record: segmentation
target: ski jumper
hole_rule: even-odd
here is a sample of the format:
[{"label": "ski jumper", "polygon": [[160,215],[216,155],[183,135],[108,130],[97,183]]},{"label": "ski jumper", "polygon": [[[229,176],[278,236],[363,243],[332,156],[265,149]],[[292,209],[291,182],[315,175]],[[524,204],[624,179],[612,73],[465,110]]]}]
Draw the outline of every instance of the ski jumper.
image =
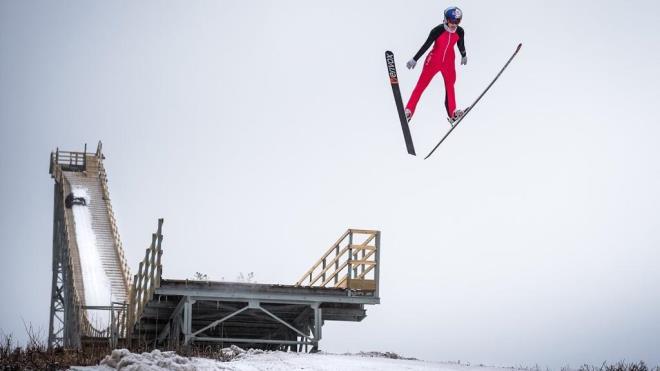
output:
[{"label": "ski jumper", "polygon": [[442,24],[432,29],[426,41],[422,46],[413,59],[417,61],[427,50],[434,43],[432,50],[427,56],[419,79],[406,106],[413,114],[420,98],[422,94],[437,73],[441,72],[443,77],[446,92],[445,101],[445,106],[449,118],[453,117],[456,109],[455,91],[454,86],[456,79],[454,46],[457,45],[462,57],[466,57],[466,53],[464,43],[464,30],[459,25],[454,33],[445,29],[445,25]]}]

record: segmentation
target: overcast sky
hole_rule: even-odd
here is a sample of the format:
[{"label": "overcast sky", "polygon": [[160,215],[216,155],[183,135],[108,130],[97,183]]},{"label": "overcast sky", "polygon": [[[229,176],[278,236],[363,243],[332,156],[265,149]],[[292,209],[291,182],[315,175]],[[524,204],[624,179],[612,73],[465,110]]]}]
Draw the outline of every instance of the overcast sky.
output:
[{"label": "overcast sky", "polygon": [[[0,201],[5,211],[0,218],[0,330],[25,339],[21,318],[47,331],[50,299],[53,183],[48,174],[48,156],[52,149],[79,150],[103,140],[112,199],[128,261],[135,272],[160,217],[164,218],[164,278],[184,279],[199,271],[218,281],[251,272],[260,283],[294,283],[349,226],[382,230],[381,305],[367,307],[368,317],[361,323],[326,322],[321,348],[331,352],[391,351],[428,360],[458,360],[499,365],[573,366],[623,360],[660,364],[660,269],[660,169],[658,83],[660,4],[655,1],[384,1],[0,1]],[[395,51],[405,101],[422,69],[405,70],[405,62],[414,55],[450,4],[463,8],[468,65],[457,67],[457,106],[464,107],[480,93],[521,41],[524,47],[509,68],[472,113],[429,160],[407,156],[387,76],[383,51]],[[449,127],[445,119],[443,82],[439,74],[421,99],[411,130],[419,154],[426,154]]]}]

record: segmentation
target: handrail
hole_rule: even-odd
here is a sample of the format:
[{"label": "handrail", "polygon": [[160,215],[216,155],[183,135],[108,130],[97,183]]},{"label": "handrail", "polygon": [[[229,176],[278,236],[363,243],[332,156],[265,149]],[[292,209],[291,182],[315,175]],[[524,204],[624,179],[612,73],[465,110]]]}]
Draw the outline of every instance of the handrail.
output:
[{"label": "handrail", "polygon": [[332,287],[348,289],[347,290],[373,292],[377,297],[379,285],[379,267],[380,231],[374,230],[348,229],[322,256],[311,268],[307,270],[295,284],[295,286],[326,287],[333,282]]},{"label": "handrail", "polygon": [[149,248],[145,249],[145,258],[140,262],[138,272],[134,277],[132,286],[130,292],[128,320],[127,329],[128,327],[128,337],[130,340],[135,323],[139,320],[146,305],[153,297],[156,289],[160,287],[162,272],[161,258],[162,256],[162,242],[163,238],[162,231],[163,218],[158,219],[158,228],[156,233],[152,234],[152,240]]},{"label": "handrail", "polygon": [[[128,301],[130,297],[131,281],[130,269],[126,260],[115,216],[113,208],[110,199],[107,174],[103,162],[104,156],[102,152],[102,142],[99,140],[95,154],[90,154],[96,159],[98,170],[98,174],[105,203],[114,246],[116,250],[122,273],[122,277],[127,296],[125,303],[113,303],[113,308],[111,309],[112,317],[114,322],[111,328],[111,343],[116,344],[116,337],[125,337],[127,333],[128,321]],[[114,315],[115,311],[118,312],[117,316]],[[87,163],[85,159],[85,168]],[[85,146],[85,154],[86,152],[86,144]]]},{"label": "handrail", "polygon": [[51,153],[51,161],[50,170],[51,175],[55,167],[62,167],[66,171],[82,171],[86,170],[87,166],[87,159],[86,144],[84,152],[72,151],[60,151],[58,147],[55,152]]},{"label": "handrail", "polygon": [[308,271],[303,274],[302,278],[295,284],[297,285],[309,274],[313,272],[316,269],[323,259],[327,258],[340,243],[349,235],[350,231],[351,230],[347,230],[326,252]]},{"label": "handrail", "polygon": [[130,269],[126,260],[114,212],[110,199],[107,174],[103,164],[103,159],[104,157],[101,151],[101,143],[100,141],[95,155],[98,165],[98,172],[104,199],[106,203],[107,212],[110,223],[110,226],[114,244],[119,258],[123,275],[124,284],[127,290],[128,291],[131,286],[131,280]]}]

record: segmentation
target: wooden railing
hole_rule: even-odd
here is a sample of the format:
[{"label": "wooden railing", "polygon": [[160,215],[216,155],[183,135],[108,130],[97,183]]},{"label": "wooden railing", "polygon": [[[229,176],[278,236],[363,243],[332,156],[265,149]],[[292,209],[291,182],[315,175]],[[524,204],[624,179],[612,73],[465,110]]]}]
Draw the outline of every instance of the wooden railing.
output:
[{"label": "wooden railing", "polygon": [[80,152],[60,151],[58,147],[55,152],[51,152],[50,171],[52,175],[56,167],[58,167],[65,171],[82,171],[86,170],[86,157],[87,153],[86,151],[87,147],[85,143],[84,152]]},{"label": "wooden railing", "polygon": [[361,291],[372,292],[378,297],[379,277],[379,263],[380,231],[369,230],[348,229],[297,282],[294,286],[333,287]]},{"label": "wooden railing", "polygon": [[157,232],[152,235],[152,239],[150,247],[146,249],[144,259],[139,265],[138,272],[134,277],[130,293],[128,320],[128,334],[129,338],[136,322],[140,317],[146,305],[153,297],[155,291],[160,285],[162,273],[162,268],[161,261],[162,251],[161,246],[163,237],[162,232],[163,219],[159,219]]},{"label": "wooden railing", "polygon": [[113,240],[120,262],[124,282],[127,292],[130,290],[131,284],[131,279],[130,270],[126,260],[114,212],[110,200],[110,196],[109,192],[107,174],[104,167],[103,162],[104,157],[102,153],[102,143],[99,141],[95,155],[98,165],[99,177],[106,206]]}]

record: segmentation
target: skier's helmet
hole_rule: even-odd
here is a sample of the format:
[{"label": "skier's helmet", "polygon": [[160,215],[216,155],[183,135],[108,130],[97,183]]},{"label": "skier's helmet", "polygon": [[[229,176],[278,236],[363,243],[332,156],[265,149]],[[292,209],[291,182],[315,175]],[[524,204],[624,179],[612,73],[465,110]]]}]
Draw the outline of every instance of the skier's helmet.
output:
[{"label": "skier's helmet", "polygon": [[457,7],[448,7],[444,12],[444,17],[445,23],[450,22],[453,24],[459,24],[461,21],[463,15],[461,10]]}]

